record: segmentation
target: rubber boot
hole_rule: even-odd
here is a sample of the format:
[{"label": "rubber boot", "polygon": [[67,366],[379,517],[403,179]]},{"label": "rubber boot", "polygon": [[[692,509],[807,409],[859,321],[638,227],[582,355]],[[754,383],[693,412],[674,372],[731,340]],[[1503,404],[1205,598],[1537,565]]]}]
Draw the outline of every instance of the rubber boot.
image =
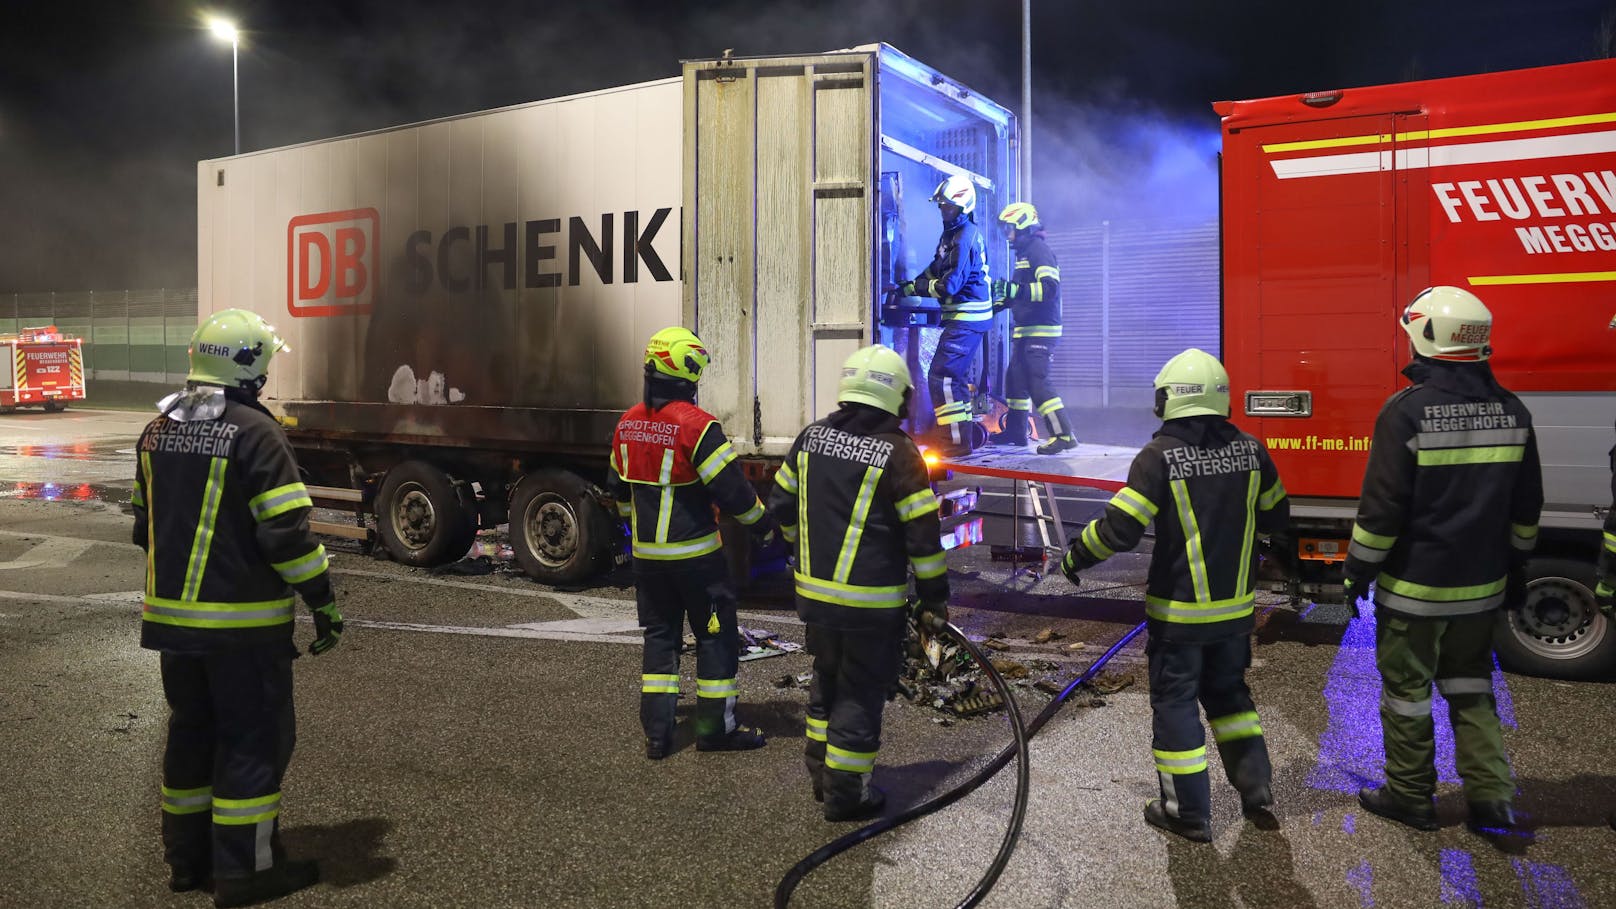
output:
[{"label": "rubber boot", "polygon": [[1394,796],[1383,787],[1365,788],[1359,790],[1359,800],[1362,807],[1374,814],[1422,831],[1434,831],[1439,829],[1434,806],[1428,799],[1423,803],[1407,803]]},{"label": "rubber boot", "polygon": [[171,876],[168,886],[171,891],[177,893],[188,892],[200,889],[206,889],[211,890],[213,885],[211,867],[181,866],[177,865],[171,867]]},{"label": "rubber boot", "polygon": [[219,878],[215,884],[214,906],[219,907],[238,907],[276,899],[316,883],[319,879],[318,865],[312,861],[287,861],[267,871],[256,873],[244,878]]},{"label": "rubber boot", "polygon": [[1511,803],[1506,801],[1468,802],[1468,812],[1467,827],[1474,832],[1482,834],[1493,834],[1506,832],[1517,826]]},{"label": "rubber boot", "polygon": [[1052,455],[1077,448],[1077,444],[1071,435],[1060,435],[1037,447],[1036,452],[1040,455]]},{"label": "rubber boot", "polygon": [[1150,799],[1144,809],[1144,819],[1151,825],[1194,842],[1211,843],[1212,837],[1209,824],[1203,823],[1198,824],[1168,815],[1160,799]]},{"label": "rubber boot", "polygon": [[1280,825],[1277,817],[1273,812],[1274,800],[1269,786],[1260,786],[1242,794],[1242,812],[1244,817],[1262,830],[1277,830]]},{"label": "rubber boot", "polygon": [[824,816],[827,821],[839,822],[869,819],[879,815],[884,807],[886,799],[884,791],[868,782],[869,774],[859,774],[842,771],[826,770]]},{"label": "rubber boot", "polygon": [[751,750],[763,747],[766,743],[764,735],[760,730],[753,727],[737,725],[735,729],[724,735],[696,739],[697,751],[740,751]]},{"label": "rubber boot", "polygon": [[988,444],[994,446],[1025,447],[1028,442],[1028,426],[1029,414],[1025,411],[1010,410],[1003,418],[1003,430],[989,435]]}]

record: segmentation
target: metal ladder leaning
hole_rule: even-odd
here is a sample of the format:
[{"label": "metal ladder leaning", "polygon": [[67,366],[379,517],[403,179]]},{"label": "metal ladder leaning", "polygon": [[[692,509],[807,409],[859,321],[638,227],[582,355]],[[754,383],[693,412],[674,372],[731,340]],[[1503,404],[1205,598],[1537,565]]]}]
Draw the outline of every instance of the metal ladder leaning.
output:
[{"label": "metal ladder leaning", "polygon": [[1062,557],[1067,544],[1054,484],[1036,479],[1014,479],[1012,483],[1012,539],[1017,544],[1013,547],[1016,557],[1013,562],[1012,577],[1024,569],[1020,567],[1022,513],[1020,506],[1021,486],[1025,483],[1031,514],[1026,517],[1035,523],[1042,552],[1037,568],[1025,568],[1040,577],[1049,573],[1052,559],[1057,564]]}]

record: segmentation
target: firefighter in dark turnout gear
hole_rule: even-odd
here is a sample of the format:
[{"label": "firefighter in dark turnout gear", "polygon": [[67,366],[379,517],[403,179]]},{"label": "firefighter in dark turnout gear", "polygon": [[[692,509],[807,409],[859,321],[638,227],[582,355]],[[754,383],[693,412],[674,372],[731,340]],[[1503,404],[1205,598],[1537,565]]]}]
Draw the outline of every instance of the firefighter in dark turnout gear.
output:
[{"label": "firefighter in dark turnout gear", "polygon": [[1229,423],[1229,378],[1221,364],[1211,355],[1193,348],[1171,358],[1156,377],[1156,413],[1165,423],[1132,463],[1126,487],[1112,498],[1102,515],[1071,540],[1062,568],[1076,585],[1079,571],[1136,546],[1153,520],[1157,529],[1147,583],[1148,659],[1153,726],[1152,746],[1162,796],[1145,807],[1146,822],[1195,841],[1210,842],[1210,794],[1204,734],[1196,703],[1204,707],[1229,783],[1239,791],[1245,816],[1262,826],[1272,825],[1271,767],[1260,720],[1243,675],[1250,661],[1258,535],[1282,533],[1289,519],[1289,502],[1273,462],[1261,442]]},{"label": "firefighter in dark turnout gear", "polygon": [[822,800],[827,821],[860,819],[880,812],[885,795],[869,782],[880,745],[882,710],[899,671],[905,630],[908,572],[913,569],[920,612],[946,620],[949,589],[940,538],[939,507],[918,448],[900,426],[913,385],[902,357],[890,349],[876,344],[856,352],[844,364],[838,394],[839,410],[801,432],[776,476],[769,507],[787,539],[796,544],[795,588],[798,613],[805,623],[814,670],[807,715],[805,758],[815,798]]},{"label": "firefighter in dark turnout gear", "polygon": [[309,651],[320,655],[338,644],[343,627],[328,573],[326,552],[308,528],[312,503],[283,430],[257,400],[271,357],[286,346],[260,316],[240,310],[224,310],[209,317],[192,336],[187,388],[160,401],[161,414],[139,436],[132,539],[147,552],[141,645],[160,652],[161,678],[171,712],[163,765],[162,802],[163,838],[173,891],[195,890],[214,879],[216,906],[233,906],[273,898],[314,883],[318,875],[314,862],[287,861],[278,836],[282,783],[295,741],[292,677],[294,589],[314,614],[317,636]]},{"label": "firefighter in dark turnout gear", "polygon": [[1386,785],[1359,792],[1365,809],[1419,829],[1434,830],[1435,745],[1431,703],[1432,681],[1448,702],[1457,758],[1473,829],[1508,828],[1514,823],[1511,805],[1515,788],[1504,746],[1492,687],[1494,610],[1519,607],[1525,597],[1524,562],[1534,548],[1544,495],[1531,414],[1516,397],[1497,383],[1487,363],[1492,316],[1479,299],[1461,288],[1441,286],[1425,290],[1405,310],[1400,320],[1412,343],[1415,358],[1403,373],[1416,383],[1389,398],[1377,418],[1345,570],[1349,602],[1364,594],[1373,580],[1377,622],[1376,660],[1383,682],[1380,712],[1385,749]]},{"label": "firefighter in dark turnout gear", "polygon": [[1047,423],[1047,441],[1035,450],[1043,456],[1076,448],[1072,427],[1049,378],[1054,350],[1062,334],[1062,319],[1059,266],[1045,239],[1045,232],[1031,203],[1019,202],[1007,206],[999,215],[999,221],[1007,228],[1016,258],[1014,271],[1009,281],[993,281],[994,312],[1009,308],[1014,318],[1011,357],[1006,371],[1005,394],[1009,410],[1002,431],[991,436],[990,443],[1021,447],[1027,444],[1028,423],[1034,407]]},{"label": "firefighter in dark turnout gear", "polygon": [[953,175],[938,186],[931,199],[938,204],[944,228],[933,260],[921,274],[899,288],[905,296],[927,296],[940,300],[942,331],[926,375],[936,423],[935,439],[947,455],[962,455],[971,452],[972,393],[970,375],[972,364],[993,319],[986,245],[981,231],[970,217],[976,206],[975,187],[968,177]]},{"label": "firefighter in dark turnout gear", "polygon": [[638,617],[644,632],[640,709],[647,758],[658,760],[671,753],[679,688],[679,657],[686,620],[696,639],[697,674],[696,745],[701,751],[735,751],[762,747],[766,742],[760,730],[737,724],[739,639],[735,601],[713,511],[715,505],[761,536],[771,527],[758,495],[744,475],[717,419],[695,404],[696,386],[710,356],[694,333],[676,326],[656,332],[646,349],[644,400],[622,416],[613,435],[608,489],[617,502],[620,515],[630,519]]}]

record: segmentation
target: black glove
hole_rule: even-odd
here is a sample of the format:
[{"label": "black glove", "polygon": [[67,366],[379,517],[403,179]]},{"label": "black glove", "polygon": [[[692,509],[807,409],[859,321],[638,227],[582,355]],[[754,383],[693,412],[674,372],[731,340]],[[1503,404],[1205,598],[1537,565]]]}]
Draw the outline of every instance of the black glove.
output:
[{"label": "black glove", "polygon": [[1062,573],[1075,588],[1081,588],[1080,570],[1073,549],[1069,546],[1061,563]]},{"label": "black glove", "polygon": [[922,601],[917,604],[915,611],[915,620],[920,627],[930,632],[941,632],[946,628],[949,617],[946,602],[942,601],[926,602]]},{"label": "black glove", "polygon": [[1344,591],[1348,605],[1355,605],[1357,599],[1369,596],[1369,588],[1379,572],[1373,566],[1349,557],[1344,567]]},{"label": "black glove", "polygon": [[1524,564],[1518,561],[1512,563],[1507,576],[1504,600],[1504,608],[1511,611],[1517,611],[1525,605],[1527,590],[1527,579]]},{"label": "black glove", "polygon": [[766,514],[747,529],[755,548],[766,548],[772,545],[779,537],[779,526],[772,516]]},{"label": "black glove", "polygon": [[1595,593],[1596,601],[1602,613],[1609,619],[1616,619],[1616,590],[1607,579],[1597,582]]},{"label": "black glove", "polygon": [[333,649],[339,644],[344,625],[342,616],[334,602],[312,610],[316,633],[316,637],[309,647],[309,654],[316,656],[323,654]]},{"label": "black glove", "polygon": [[915,283],[911,280],[906,280],[900,284],[898,289],[900,294],[905,297],[913,297],[918,295]]},{"label": "black glove", "polygon": [[[990,297],[996,303],[1001,303],[1007,306],[1007,301],[1014,296],[1016,288],[1008,280],[996,279],[990,283]],[[1000,310],[1005,306],[999,306]]]}]

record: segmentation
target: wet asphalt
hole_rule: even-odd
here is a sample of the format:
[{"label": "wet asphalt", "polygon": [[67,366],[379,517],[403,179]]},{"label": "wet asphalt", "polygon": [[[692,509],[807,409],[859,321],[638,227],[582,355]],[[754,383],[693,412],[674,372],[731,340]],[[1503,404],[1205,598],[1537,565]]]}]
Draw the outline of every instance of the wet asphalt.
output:
[{"label": "wet asphalt", "polygon": [[[475,576],[410,570],[329,541],[348,632],[335,653],[296,661],[299,744],[285,784],[284,839],[294,856],[320,859],[326,880],[277,906],[715,907],[770,906],[776,881],[802,857],[858,825],[825,823],[811,799],[800,760],[804,690],[776,685],[809,670],[801,652],[743,663],[741,717],[770,733],[769,747],[741,755],[696,753],[682,725],[678,752],[656,764],[642,757],[636,710],[639,667],[629,578],[621,571],[586,591],[555,591],[501,569]],[[1192,845],[1144,826],[1139,811],[1155,789],[1141,638],[1119,655],[1110,681],[1133,685],[1060,711],[1032,748],[1032,794],[1019,847],[985,907],[1616,907],[1615,835],[1604,819],[1616,806],[1610,686],[1498,675],[1495,685],[1518,780],[1524,832],[1494,840],[1468,832],[1449,742],[1439,741],[1441,831],[1421,834],[1363,813],[1351,793],[1378,778],[1379,749],[1372,619],[1265,599],[1250,676],[1274,761],[1280,830],[1260,830],[1243,820],[1213,754],[1215,843]],[[75,412],[13,415],[0,425],[0,907],[207,906],[205,896],[169,894],[157,833],[159,772],[165,716],[154,654],[137,648],[142,558],[128,541],[128,448],[145,416]],[[960,624],[975,636],[1002,635],[1001,659],[1042,660],[1032,677],[1064,682],[1141,619],[1142,554],[1113,558],[1075,597],[1063,578],[1033,578],[975,548],[949,556]],[[949,808],[849,851],[805,879],[793,907],[953,907],[988,866],[1010,812],[1012,772]],[[941,712],[900,698],[890,705],[876,780],[902,809],[970,775],[1009,740],[1002,714],[940,724]],[[802,631],[776,584],[763,583],[743,598],[744,625],[800,642]],[[1028,686],[1017,690],[1029,717],[1050,699]],[[693,661],[685,659],[683,717],[692,705]],[[1047,645],[1033,642],[1045,627],[1063,635]]]}]

